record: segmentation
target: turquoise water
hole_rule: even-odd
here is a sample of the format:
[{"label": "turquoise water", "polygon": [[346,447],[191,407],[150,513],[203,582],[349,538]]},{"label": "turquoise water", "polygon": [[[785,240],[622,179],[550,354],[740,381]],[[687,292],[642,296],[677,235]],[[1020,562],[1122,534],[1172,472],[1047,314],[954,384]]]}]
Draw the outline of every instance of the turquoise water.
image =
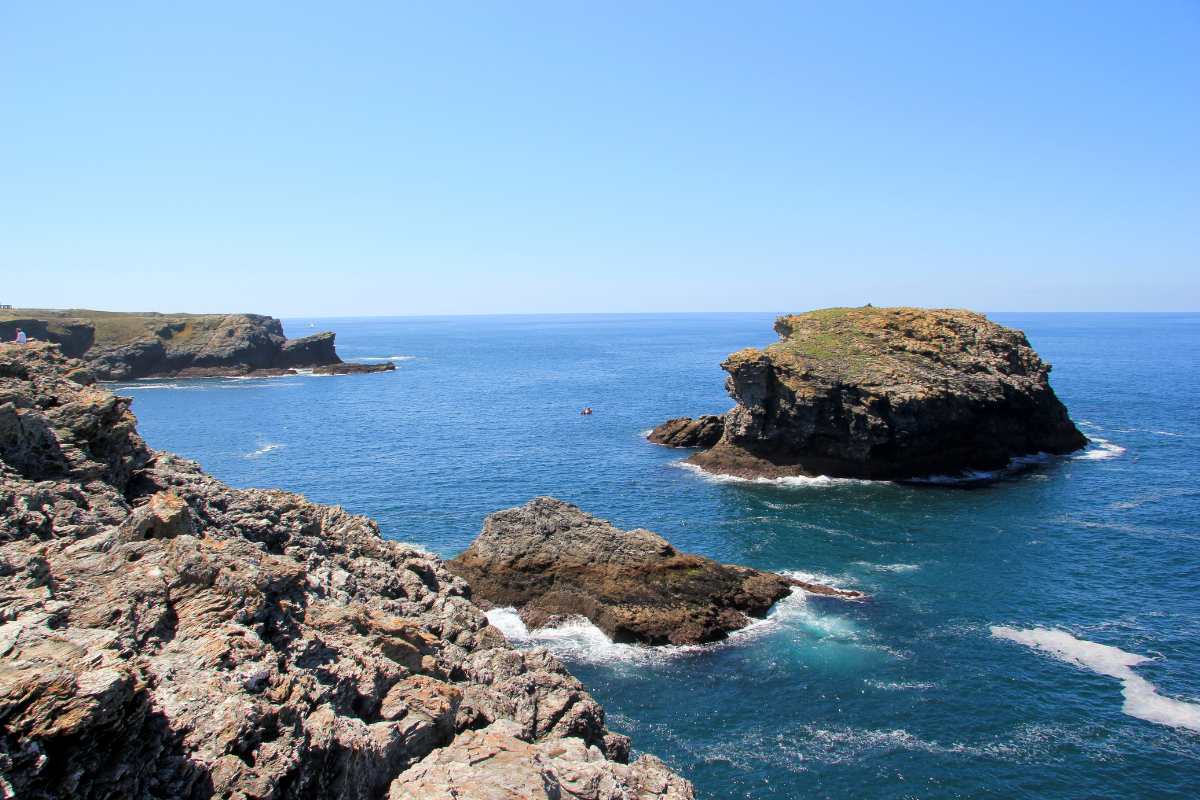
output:
[{"label": "turquoise water", "polygon": [[[694,780],[702,798],[1195,797],[1200,779],[1200,687],[1200,410],[1200,315],[994,314],[996,321],[1022,328],[1054,369],[1053,384],[1095,446],[1078,456],[1047,461],[1020,475],[972,489],[819,481],[784,486],[713,481],[676,465],[684,454],[646,443],[640,433],[668,417],[728,409],[719,361],[737,348],[770,343],[772,314],[288,320],[290,336],[334,328],[345,359],[396,358],[396,373],[352,377],[140,382],[124,385],[150,444],[195,458],[216,476],[239,486],[279,486],[377,518],[386,534],[450,556],[470,543],[486,514],[544,493],[559,496],[623,527],[651,527],[685,550],[761,568],[805,572],[872,593],[863,604],[801,597],[784,601],[769,619],[721,646],[653,652],[610,644],[588,625],[528,636],[504,613],[495,618],[522,642],[551,645],[609,710],[610,725]],[[1054,654],[991,633],[994,625],[1024,632],[1046,627],[1068,631]],[[1119,666],[1124,653],[1151,657],[1135,667]]]}]

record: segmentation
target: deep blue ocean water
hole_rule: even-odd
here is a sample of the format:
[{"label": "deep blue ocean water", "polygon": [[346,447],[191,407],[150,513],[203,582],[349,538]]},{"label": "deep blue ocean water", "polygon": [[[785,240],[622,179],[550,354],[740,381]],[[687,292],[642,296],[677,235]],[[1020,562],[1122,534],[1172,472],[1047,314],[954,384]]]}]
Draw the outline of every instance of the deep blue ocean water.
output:
[{"label": "deep blue ocean water", "polygon": [[[1053,368],[1053,385],[1094,446],[1078,456],[1050,460],[1031,471],[975,489],[818,481],[785,485],[718,482],[676,466],[685,453],[648,444],[641,433],[668,417],[722,412],[730,406],[718,362],[735,349],[773,341],[770,314],[288,320],[289,336],[333,328],[346,360],[396,358],[397,372],[363,376],[122,383],[150,445],[184,454],[234,486],[282,487],[377,518],[386,534],[450,556],[471,542],[487,513],[548,493],[624,527],[650,527],[684,550],[761,568],[808,573],[872,593],[866,603],[790,597],[764,622],[718,646],[653,652],[610,644],[586,624],[528,636],[505,614],[495,619],[522,642],[553,647],[609,711],[609,724],[695,781],[701,798],[1197,797],[1200,793],[1200,729],[1200,661],[1200,314],[993,314],[996,321],[1021,328]],[[1040,628],[1064,630],[1054,654],[1014,641]],[[1150,657],[1138,666],[1120,666],[1125,653]],[[1011,627],[1010,639],[992,634],[992,626]]]}]

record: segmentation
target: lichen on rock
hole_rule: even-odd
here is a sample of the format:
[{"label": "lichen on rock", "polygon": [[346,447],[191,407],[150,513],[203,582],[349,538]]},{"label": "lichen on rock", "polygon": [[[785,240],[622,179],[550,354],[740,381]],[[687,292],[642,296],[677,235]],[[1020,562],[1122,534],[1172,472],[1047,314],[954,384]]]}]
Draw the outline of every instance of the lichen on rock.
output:
[{"label": "lichen on rock", "polygon": [[[24,798],[374,798],[411,796],[410,784],[424,797],[481,797],[455,787],[468,778],[480,785],[532,785],[553,772],[565,787],[577,775],[593,775],[573,797],[692,798],[690,785],[647,755],[626,766],[630,742],[604,726],[604,711],[558,661],[543,650],[514,651],[469,598],[470,588],[433,555],[382,537],[374,521],[285,492],[232,489],[206,474],[193,462],[145,446],[126,400],[89,385],[89,372],[52,344],[0,345],[0,794]],[[483,735],[501,735],[514,760],[469,762],[438,772]]]}]

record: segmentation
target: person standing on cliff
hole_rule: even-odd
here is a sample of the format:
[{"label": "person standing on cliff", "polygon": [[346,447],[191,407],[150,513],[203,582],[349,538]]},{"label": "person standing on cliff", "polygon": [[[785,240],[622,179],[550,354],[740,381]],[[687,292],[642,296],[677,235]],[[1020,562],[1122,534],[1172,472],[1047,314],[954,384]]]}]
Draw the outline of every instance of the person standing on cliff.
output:
[{"label": "person standing on cliff", "polygon": [[23,345],[27,343],[27,337],[25,333],[22,329],[18,328],[17,327],[16,332],[15,343]]}]

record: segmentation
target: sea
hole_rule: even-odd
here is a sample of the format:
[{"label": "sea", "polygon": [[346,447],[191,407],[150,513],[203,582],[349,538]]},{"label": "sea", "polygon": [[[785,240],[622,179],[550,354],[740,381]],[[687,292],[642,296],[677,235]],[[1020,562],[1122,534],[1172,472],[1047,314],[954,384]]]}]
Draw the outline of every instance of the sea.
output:
[{"label": "sea", "polygon": [[562,498],[623,528],[651,528],[683,551],[866,591],[861,603],[794,594],[753,625],[718,645],[654,649],[613,643],[586,621],[530,632],[510,609],[489,616],[517,646],[551,648],[607,709],[609,726],[695,782],[699,798],[1197,798],[1200,784],[1200,314],[995,313],[993,320],[1025,330],[1034,348],[1054,366],[1051,383],[1092,445],[1073,456],[1024,459],[1010,471],[914,485],[819,478],[750,482],[710,477],[680,465],[687,453],[647,443],[647,430],[670,417],[722,412],[731,406],[719,362],[734,350],[771,343],[774,313],[285,319],[290,337],[334,329],[340,354],[348,361],[396,364],[395,372],[359,376],[137,381],[112,387],[130,397],[148,443],[199,461],[209,472],[237,487],[281,487],[376,518],[385,535],[451,557],[473,541],[486,515],[544,494]]}]

